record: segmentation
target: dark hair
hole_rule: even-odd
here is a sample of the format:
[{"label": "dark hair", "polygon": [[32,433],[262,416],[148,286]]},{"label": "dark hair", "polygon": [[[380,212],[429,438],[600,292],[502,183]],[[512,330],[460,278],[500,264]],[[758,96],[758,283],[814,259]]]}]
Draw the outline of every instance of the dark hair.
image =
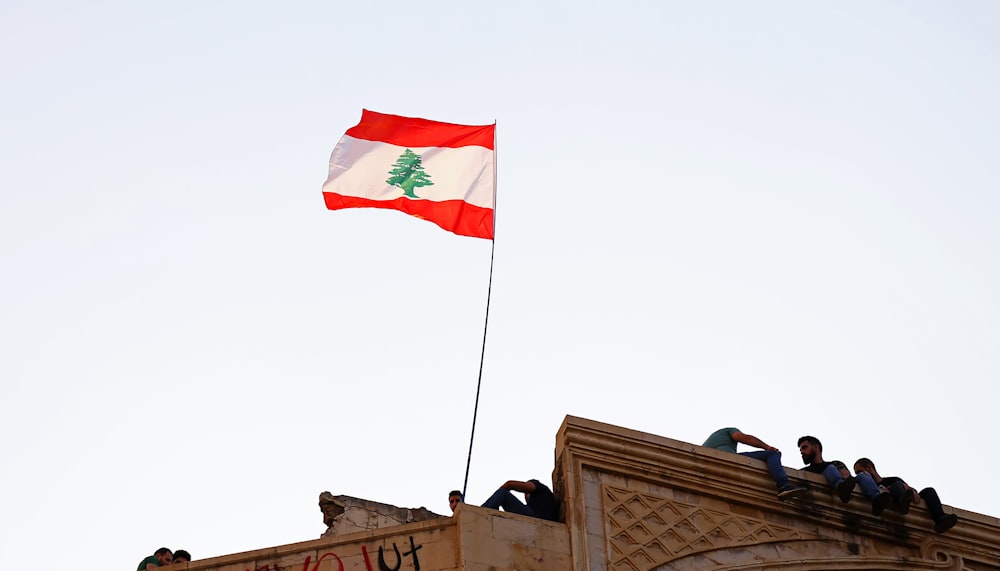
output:
[{"label": "dark hair", "polygon": [[876,470],[874,463],[869,459],[864,457],[858,459],[854,464],[856,465],[860,464],[866,468],[868,468],[872,470]]},{"label": "dark hair", "polygon": [[821,443],[818,438],[811,436],[803,436],[798,439],[797,444],[799,447],[804,442],[808,442],[818,447],[820,452],[822,452],[823,448]]},{"label": "dark hair", "polygon": [[175,560],[179,558],[183,558],[188,561],[191,561],[191,556],[186,550],[180,549],[172,553]]},{"label": "dark hair", "polygon": [[159,556],[164,554],[171,553],[171,549],[164,547],[160,547],[162,548],[157,549],[154,553],[155,556]]},{"label": "dark hair", "polygon": [[457,490],[451,490],[453,491],[449,492],[448,497],[450,498],[453,496],[458,496],[459,498],[464,500],[464,497],[461,491]]}]

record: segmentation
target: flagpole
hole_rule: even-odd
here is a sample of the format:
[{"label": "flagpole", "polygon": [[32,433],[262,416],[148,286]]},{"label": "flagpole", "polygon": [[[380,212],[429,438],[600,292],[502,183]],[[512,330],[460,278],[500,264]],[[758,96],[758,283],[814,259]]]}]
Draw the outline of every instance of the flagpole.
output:
[{"label": "flagpole", "polygon": [[465,502],[472,453],[480,393],[486,341],[491,293],[495,246],[496,220],[496,194],[495,190],[497,181],[496,140],[495,121],[494,123],[494,158],[493,165],[494,175],[493,232],[494,236],[491,240],[491,249],[490,268],[482,345],[480,363],[470,437],[469,449],[466,468],[462,490],[462,498]]},{"label": "flagpole", "polygon": [[468,456],[465,476],[462,489],[463,501],[465,497],[470,467],[476,423],[480,393],[487,331],[492,280],[493,266],[493,261],[495,246],[495,240],[491,249],[490,273],[485,317],[483,338],[479,371],[475,400]]}]

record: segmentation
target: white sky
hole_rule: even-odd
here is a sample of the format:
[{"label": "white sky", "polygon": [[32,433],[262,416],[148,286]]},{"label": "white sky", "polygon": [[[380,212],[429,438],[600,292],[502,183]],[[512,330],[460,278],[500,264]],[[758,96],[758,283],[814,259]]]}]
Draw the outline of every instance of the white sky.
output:
[{"label": "white sky", "polygon": [[325,530],[316,501],[321,490],[447,513],[447,494],[464,476],[489,274],[490,242],[455,236],[402,213],[371,210],[325,211],[320,191],[331,149],[364,108],[458,123],[498,124],[498,217],[492,301],[469,499],[478,503],[507,478],[550,480],[556,429],[568,413],[699,444],[714,428],[735,425],[785,450],[785,465],[801,467],[794,441],[804,433],[822,438],[829,458],[872,457],[883,473],[937,488],[946,504],[998,516],[1000,497],[981,492],[1000,468],[991,444],[1000,356],[1000,188],[1000,4],[992,2],[716,3],[493,3],[491,12],[467,2],[69,2],[6,0],[0,4],[0,438],[0,568],[62,567],[130,569],[157,547],[187,548],[196,559],[316,538]]}]

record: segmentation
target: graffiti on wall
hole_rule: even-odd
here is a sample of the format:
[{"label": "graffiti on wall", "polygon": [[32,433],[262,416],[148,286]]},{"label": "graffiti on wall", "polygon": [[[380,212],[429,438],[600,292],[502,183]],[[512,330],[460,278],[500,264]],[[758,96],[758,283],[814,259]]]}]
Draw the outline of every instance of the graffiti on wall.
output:
[{"label": "graffiti on wall", "polygon": [[[415,571],[419,571],[421,567],[418,556],[418,552],[424,546],[415,544],[413,537],[409,536],[408,541],[409,547],[404,546],[405,551],[401,552],[399,546],[393,541],[392,546],[392,552],[389,556],[389,561],[385,560],[387,556],[386,550],[383,546],[379,546],[377,552],[377,571],[400,571],[404,563],[409,562]],[[331,551],[322,554],[314,562],[311,555],[306,557],[300,571],[318,571],[322,562],[329,560],[335,563],[337,571],[344,571],[345,567],[343,562],[337,554]],[[366,571],[376,571],[376,567],[372,563],[372,558],[368,551],[367,546],[361,545],[361,553]],[[274,563],[251,569],[245,571],[294,571],[287,567],[283,570],[278,564]]]}]

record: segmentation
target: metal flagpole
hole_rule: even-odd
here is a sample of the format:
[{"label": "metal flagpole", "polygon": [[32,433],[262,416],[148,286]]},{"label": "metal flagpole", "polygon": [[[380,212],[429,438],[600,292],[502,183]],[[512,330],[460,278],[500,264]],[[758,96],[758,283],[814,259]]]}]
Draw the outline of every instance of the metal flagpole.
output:
[{"label": "metal flagpole", "polygon": [[472,424],[468,457],[464,481],[462,490],[463,498],[463,502],[465,497],[470,468],[476,422],[481,385],[485,348],[489,311],[489,303],[492,283],[493,261],[495,246],[495,240],[491,248],[491,258],[490,271],[485,320],[479,372],[477,386]]},{"label": "metal flagpole", "polygon": [[485,350],[491,292],[495,246],[496,228],[496,192],[495,192],[497,177],[496,144],[496,131],[494,126],[494,202],[493,231],[494,235],[491,241],[491,251],[490,268],[487,297],[482,346],[475,401],[466,470],[463,483],[462,492],[463,501],[465,501],[472,454],[480,393]]}]

